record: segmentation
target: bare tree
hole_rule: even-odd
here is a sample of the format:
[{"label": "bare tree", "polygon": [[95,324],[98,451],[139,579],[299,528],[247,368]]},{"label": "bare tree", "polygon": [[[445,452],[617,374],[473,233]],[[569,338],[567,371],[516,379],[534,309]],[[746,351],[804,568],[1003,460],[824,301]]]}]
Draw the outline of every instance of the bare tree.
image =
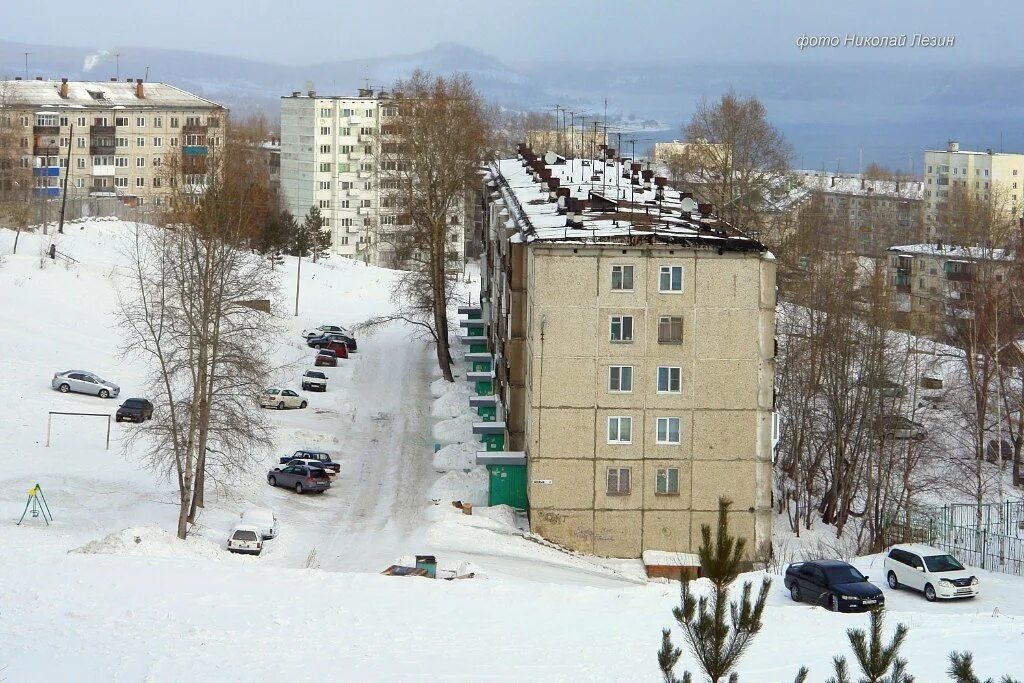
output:
[{"label": "bare tree", "polygon": [[766,198],[771,197],[788,171],[792,150],[782,134],[768,122],[763,104],[756,97],[743,97],[731,91],[724,94],[718,102],[701,101],[691,121],[682,130],[686,143],[669,164],[678,187],[694,192],[696,196],[717,206],[723,218],[740,227],[760,222],[758,214],[764,207]]},{"label": "bare tree", "polygon": [[255,301],[273,298],[277,281],[260,256],[251,253],[254,220],[266,189],[258,174],[245,174],[247,149],[229,142],[221,155],[204,160],[202,165],[170,157],[164,166],[170,190],[164,228],[139,227],[129,245],[130,283],[120,302],[121,325],[127,330],[125,352],[139,354],[150,363],[149,389],[157,407],[153,420],[146,422],[138,432],[152,466],[175,476],[179,492],[178,536],[184,539],[204,502],[207,479],[219,486],[250,466],[269,441],[269,426],[255,402],[270,370],[267,360],[276,326],[270,316],[252,305]]},{"label": "bare tree", "polygon": [[489,125],[481,98],[466,76],[436,77],[417,70],[407,81],[398,81],[393,87],[395,97],[388,122],[382,125],[378,167],[382,206],[377,229],[377,248],[392,265],[409,269],[394,291],[405,317],[428,329],[436,348],[438,364],[446,381],[452,381],[448,310],[454,280],[461,271],[458,244],[459,225],[465,221],[467,189],[479,181],[477,170],[491,138]]},{"label": "bare tree", "polygon": [[32,150],[28,147],[29,133],[21,124],[21,117],[29,114],[27,110],[21,107],[6,81],[0,81],[0,225],[12,226],[16,231],[13,251],[16,253],[21,231],[26,229],[31,220],[32,167],[30,163]]}]

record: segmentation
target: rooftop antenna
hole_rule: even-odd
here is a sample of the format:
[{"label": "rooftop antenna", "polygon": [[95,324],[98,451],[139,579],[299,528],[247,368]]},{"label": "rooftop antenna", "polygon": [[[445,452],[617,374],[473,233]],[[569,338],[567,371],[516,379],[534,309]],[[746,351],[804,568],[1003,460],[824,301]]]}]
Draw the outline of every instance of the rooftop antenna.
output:
[{"label": "rooftop antenna", "polygon": [[148,78],[148,74],[150,67],[148,66],[147,65],[145,69],[144,82],[145,80],[148,84],[149,79]]},{"label": "rooftop antenna", "polygon": [[116,78],[119,82],[120,79],[119,70],[119,61],[120,53],[115,53]]},{"label": "rooftop antenna", "polygon": [[26,52],[24,53],[25,61],[25,74],[24,78],[27,82],[29,80],[28,57],[30,53],[31,52]]}]

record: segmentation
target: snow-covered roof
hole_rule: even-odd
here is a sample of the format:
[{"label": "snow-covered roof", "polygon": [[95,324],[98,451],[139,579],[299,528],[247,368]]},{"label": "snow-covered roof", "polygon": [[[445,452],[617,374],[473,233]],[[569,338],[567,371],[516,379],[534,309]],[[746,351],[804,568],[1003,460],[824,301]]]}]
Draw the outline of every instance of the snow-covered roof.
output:
[{"label": "snow-covered roof", "polygon": [[[505,225],[518,233],[510,238],[516,242],[585,243],[608,243],[619,244],[658,243],[734,251],[766,252],[764,246],[713,214],[700,214],[694,201],[667,185],[659,197],[655,183],[635,185],[621,174],[630,168],[628,162],[572,159],[545,167],[564,195],[558,202],[550,201],[551,190],[548,181],[535,181],[533,169],[527,161],[521,158],[494,161],[483,182],[495,183],[512,216]],[[571,227],[565,205],[579,203]]]},{"label": "snow-covered roof", "polygon": [[1014,253],[1005,249],[976,246],[969,247],[953,245],[932,243],[891,246],[889,252],[906,254],[923,255],[942,257],[952,260],[960,259],[966,261],[986,260],[995,261],[1010,261],[1016,258]]},{"label": "snow-covered roof", "polygon": [[1,87],[15,103],[21,103],[36,107],[91,109],[109,109],[117,107],[134,108],[163,108],[176,107],[188,109],[225,109],[223,105],[201,97],[166,83],[154,82],[143,82],[143,98],[136,97],[137,86],[136,82],[106,81],[68,81],[68,98],[60,97],[61,82],[56,80],[4,80]]},{"label": "snow-covered roof", "polygon": [[809,170],[799,170],[792,173],[798,182],[809,190],[833,194],[841,194],[857,196],[873,196],[913,200],[923,200],[924,182],[917,180],[873,180],[865,178],[862,174],[838,174]]}]

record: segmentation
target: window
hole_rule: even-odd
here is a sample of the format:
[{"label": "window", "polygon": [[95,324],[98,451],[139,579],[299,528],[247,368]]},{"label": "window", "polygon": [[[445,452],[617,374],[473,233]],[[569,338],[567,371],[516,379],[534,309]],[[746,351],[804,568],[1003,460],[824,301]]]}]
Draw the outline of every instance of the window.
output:
[{"label": "window", "polygon": [[664,344],[678,344],[682,343],[682,316],[659,316],[658,335],[658,342]]},{"label": "window", "polygon": [[155,117],[153,120],[153,126],[157,128],[161,128],[162,126],[162,117]]},{"label": "window", "polygon": [[115,126],[121,127],[125,127],[129,125],[129,121],[128,117],[124,116],[116,116],[115,119]]},{"label": "window", "polygon": [[682,292],[682,266],[661,266],[659,276],[659,292]]},{"label": "window", "polygon": [[128,177],[114,177],[114,186],[120,188],[128,188]]},{"label": "window", "polygon": [[76,125],[80,127],[82,127],[86,126],[86,117],[79,117],[78,116]]},{"label": "window", "polygon": [[115,159],[115,167],[119,167],[126,168],[128,165],[128,156],[116,156]]},{"label": "window", "polygon": [[332,164],[328,162],[324,163],[321,163],[319,168],[321,172],[331,172],[331,168]]},{"label": "window", "polygon": [[659,366],[657,369],[657,393],[681,393],[681,368],[674,366]]},{"label": "window", "polygon": [[630,468],[625,468],[611,467],[607,469],[607,495],[628,495],[630,492]]},{"label": "window", "polygon": [[331,181],[319,181],[319,189],[322,190],[327,190],[331,189]]},{"label": "window", "polygon": [[69,124],[69,117],[65,115],[63,115],[59,117],[59,125],[62,127],[67,127]]},{"label": "window", "polygon": [[85,148],[86,146],[86,141],[84,137],[81,137],[77,138],[77,147],[80,148]]},{"label": "window", "polygon": [[136,180],[135,185],[137,188],[141,188],[145,187],[145,179],[142,177],[137,177]]},{"label": "window", "polygon": [[[152,186],[155,188],[161,188],[162,186],[162,179],[158,177],[157,177],[153,179]],[[160,203],[158,199],[158,204]]]},{"label": "window", "polygon": [[680,417],[662,417],[657,419],[656,428],[656,442],[663,445],[676,444],[680,443]]},{"label": "window", "polygon": [[81,190],[84,186],[84,179],[80,178],[76,178],[75,181],[75,187]]},{"label": "window", "polygon": [[320,134],[323,135],[330,135],[330,130],[331,130],[329,126],[322,126],[320,129]]},{"label": "window", "polygon": [[177,147],[178,145],[178,138],[176,137],[171,137],[170,140],[170,146],[173,147]]},{"label": "window", "polygon": [[342,246],[348,245],[349,240],[347,236],[343,236],[339,238],[339,244]]},{"label": "window", "polygon": [[179,118],[177,117],[171,117],[170,120],[170,127],[175,129],[180,127],[179,122]]},{"label": "window", "polygon": [[136,127],[145,127],[146,123],[146,119],[143,117],[137,117],[136,120]]},{"label": "window", "polygon": [[129,139],[126,137],[115,137],[115,146],[120,147],[129,147]]},{"label": "window", "polygon": [[610,366],[609,373],[608,391],[615,393],[628,393],[632,391],[632,378],[633,366]]},{"label": "window", "polygon": [[321,199],[320,201],[319,199],[319,208],[324,209],[329,209],[330,207],[330,200]]},{"label": "window", "polygon": [[342,136],[350,136],[351,134],[351,129],[348,127],[343,127],[339,128],[339,135]]},{"label": "window", "polygon": [[612,266],[611,283],[611,289],[614,291],[629,291],[633,290],[633,281],[634,267],[631,265],[616,265]]},{"label": "window", "polygon": [[321,145],[320,148],[320,153],[325,154],[329,154],[331,151],[331,146],[329,145]]},{"label": "window", "polygon": [[633,320],[632,316],[611,316],[610,339],[613,342],[632,342],[633,338]]},{"label": "window", "polygon": [[145,147],[145,138],[143,137],[137,137],[136,142],[136,146],[139,147]]},{"label": "window", "polygon": [[162,161],[161,157],[154,157],[152,161],[152,165],[155,167],[159,167],[162,165]]},{"label": "window", "polygon": [[162,147],[162,138],[160,137],[154,137],[153,140],[153,146],[156,147]]},{"label": "window", "polygon": [[68,146],[69,140],[68,138],[64,137],[60,137],[59,140],[59,147],[64,148]]},{"label": "window", "polygon": [[678,495],[679,491],[679,468],[660,468],[656,470],[656,494],[661,495]]},{"label": "window", "polygon": [[86,162],[85,158],[81,157],[80,157],[76,159],[76,168],[81,169],[87,168],[86,167]]},{"label": "window", "polygon": [[631,435],[632,417],[608,417],[608,443],[613,444],[627,444],[631,443]]},{"label": "window", "polygon": [[320,116],[323,118],[329,118],[332,116],[332,112],[331,108],[321,108],[320,111]]},{"label": "window", "polygon": [[145,157],[136,157],[136,167],[145,167],[146,163],[146,161]]},{"label": "window", "polygon": [[346,209],[350,208],[350,201],[348,200],[342,200],[340,204],[340,208]]}]

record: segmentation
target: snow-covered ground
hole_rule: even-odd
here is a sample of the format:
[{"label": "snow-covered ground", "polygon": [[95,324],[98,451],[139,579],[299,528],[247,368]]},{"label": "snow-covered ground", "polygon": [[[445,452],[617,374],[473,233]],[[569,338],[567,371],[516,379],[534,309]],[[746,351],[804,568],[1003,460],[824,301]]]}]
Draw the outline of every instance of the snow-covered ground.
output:
[{"label": "snow-covered ground", "polygon": [[[454,387],[438,381],[430,350],[398,324],[359,338],[360,352],[329,373],[329,392],[308,394],[309,409],[271,413],[278,436],[265,455],[266,466],[300,445],[326,449],[341,463],[341,473],[327,494],[302,497],[267,485],[261,468],[228,494],[210,496],[197,533],[185,544],[173,538],[176,487],[122,447],[131,425],[112,424],[111,450],[104,450],[106,422],[98,418],[55,419],[50,447],[45,446],[47,410],[112,412],[120,401],[59,394],[48,385],[55,370],[87,368],[121,384],[121,398],[140,394],[144,368],[123,353],[115,317],[120,243],[132,226],[116,222],[95,221],[69,227],[57,247],[80,263],[39,265],[39,234],[22,235],[17,256],[10,255],[13,233],[0,232],[0,357],[5,389],[0,416],[0,680],[105,681],[267,680],[462,680],[625,681],[658,680],[655,653],[678,597],[676,584],[644,582],[638,563],[571,556],[525,537],[510,510],[483,508],[486,475],[473,465],[473,445],[465,445],[467,385],[461,376]],[[1024,579],[982,573],[984,594],[973,602],[931,605],[915,595],[887,590],[890,618],[912,627],[905,652],[919,681],[943,681],[948,650],[973,649],[981,672],[1024,674]],[[281,267],[283,336],[274,361],[286,369],[273,381],[299,387],[294,361],[312,359],[298,331],[323,322],[352,325],[390,309],[389,286],[397,274],[338,259],[303,265],[300,316],[292,317],[295,261]],[[812,680],[824,680],[832,655],[847,652],[845,629],[867,620],[791,603],[776,580],[763,631],[742,662],[742,679],[753,682],[790,680],[800,664],[812,666]],[[281,530],[260,557],[230,556],[223,548],[232,520],[249,504],[274,508]],[[477,574],[473,579],[449,581],[381,576],[380,571],[400,558],[416,554],[435,554],[442,567]],[[49,528],[37,517],[15,527],[31,486],[40,483],[56,518]],[[882,579],[878,557],[857,560],[872,579]],[[455,498],[475,503],[473,515],[464,515],[450,504]]]}]

